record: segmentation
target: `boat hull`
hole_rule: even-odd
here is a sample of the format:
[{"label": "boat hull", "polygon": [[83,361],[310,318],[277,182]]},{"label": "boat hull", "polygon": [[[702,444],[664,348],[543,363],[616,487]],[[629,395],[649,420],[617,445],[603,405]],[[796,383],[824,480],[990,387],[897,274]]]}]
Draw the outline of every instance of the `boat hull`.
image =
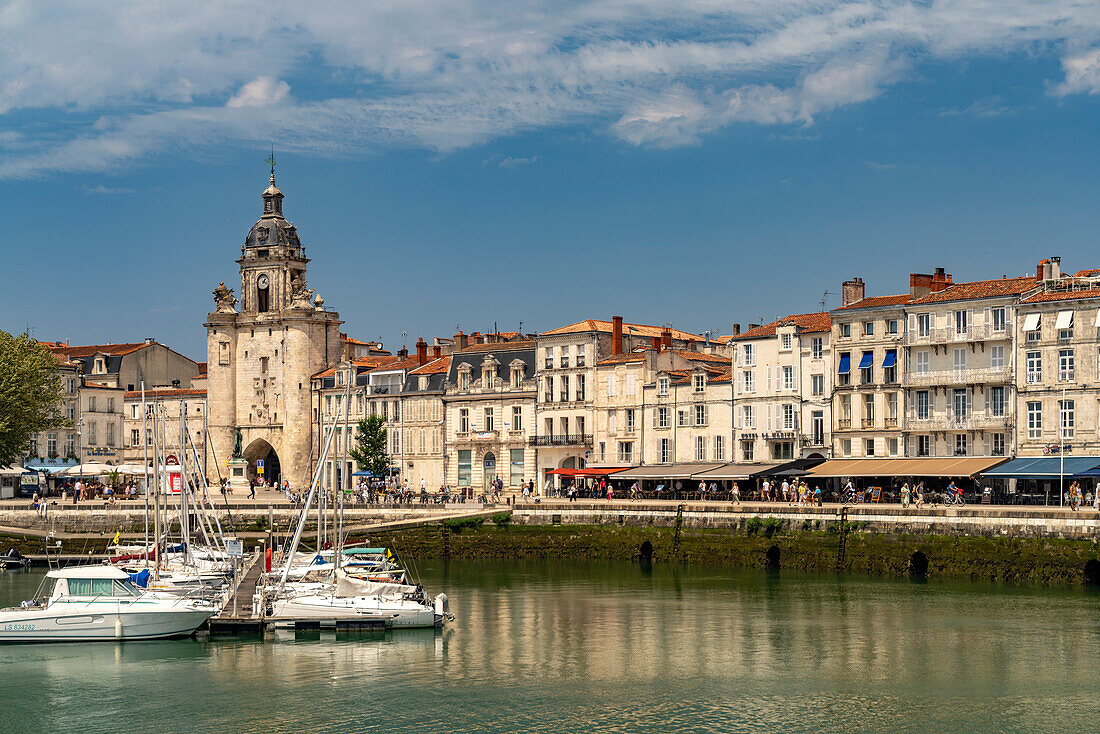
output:
[{"label": "boat hull", "polygon": [[178,609],[147,611],[135,609],[110,610],[91,606],[60,611],[51,606],[44,609],[6,610],[0,613],[0,642],[76,642],[160,639],[189,636],[217,611],[208,607],[198,609],[182,607]]},{"label": "boat hull", "polygon": [[398,628],[425,628],[437,626],[439,621],[433,609],[419,605],[407,605],[401,604],[376,606],[356,597],[350,598],[314,596],[277,600],[273,602],[272,615],[273,621],[283,618],[290,620],[299,619],[341,619],[350,618],[379,619],[384,621],[387,627]]}]

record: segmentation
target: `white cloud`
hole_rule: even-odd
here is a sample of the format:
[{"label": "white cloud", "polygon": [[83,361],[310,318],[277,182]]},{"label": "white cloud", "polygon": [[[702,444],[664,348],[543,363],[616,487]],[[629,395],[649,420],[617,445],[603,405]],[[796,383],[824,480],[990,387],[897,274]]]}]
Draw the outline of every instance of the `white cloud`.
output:
[{"label": "white cloud", "polygon": [[286,100],[289,95],[290,89],[289,85],[284,81],[277,80],[269,76],[260,76],[242,86],[238,92],[227,101],[226,106],[231,108],[240,107],[261,107],[278,105]]},{"label": "white cloud", "polygon": [[1062,64],[1065,75],[1065,82],[1055,87],[1055,93],[1063,95],[1081,93],[1095,94],[1100,93],[1100,48],[1096,48],[1089,51],[1064,58]]},{"label": "white cloud", "polygon": [[508,156],[498,162],[498,167],[503,169],[520,167],[521,166],[533,164],[539,160],[539,156],[535,155],[530,157],[514,157]]},{"label": "white cloud", "polygon": [[365,3],[355,0],[268,0],[261,13],[247,0],[205,0],[165,5],[123,0],[104,5],[74,0],[9,0],[0,7],[0,145],[9,153],[0,162],[0,176],[19,177],[122,167],[166,151],[274,142],[285,149],[345,155],[401,145],[448,151],[531,130],[576,125],[607,132],[628,144],[664,147],[695,144],[721,127],[745,123],[805,129],[823,114],[872,99],[893,84],[918,75],[920,64],[1019,53],[1059,58],[1065,78],[1049,80],[1054,94],[1096,93],[1100,88],[1100,6],[1078,0],[956,0],[932,3],[902,0],[531,0],[520,4],[490,0],[417,0]]},{"label": "white cloud", "polygon": [[95,186],[83,185],[81,188],[86,195],[108,195],[131,194],[136,193],[134,188],[115,187],[113,188],[100,184]]}]

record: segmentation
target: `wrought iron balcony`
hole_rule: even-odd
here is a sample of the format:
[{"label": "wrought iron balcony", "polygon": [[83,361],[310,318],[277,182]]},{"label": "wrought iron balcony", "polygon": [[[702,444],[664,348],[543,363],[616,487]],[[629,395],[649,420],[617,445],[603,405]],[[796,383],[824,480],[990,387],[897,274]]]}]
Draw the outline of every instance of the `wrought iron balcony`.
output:
[{"label": "wrought iron balcony", "polygon": [[592,445],[593,441],[593,434],[558,434],[556,435],[542,435],[529,437],[529,445],[534,446],[579,446]]}]

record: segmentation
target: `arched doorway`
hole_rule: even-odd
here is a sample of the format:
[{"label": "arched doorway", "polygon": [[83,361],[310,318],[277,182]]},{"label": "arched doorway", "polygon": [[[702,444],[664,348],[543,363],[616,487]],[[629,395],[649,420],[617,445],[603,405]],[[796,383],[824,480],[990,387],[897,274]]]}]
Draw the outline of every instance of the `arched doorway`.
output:
[{"label": "arched doorway", "polygon": [[[262,439],[255,439],[243,452],[243,456],[248,462],[248,480],[252,479],[262,475],[269,486],[273,486],[281,482],[281,470],[279,458],[273,447],[266,441]],[[263,472],[259,471],[262,465]]]},{"label": "arched doorway", "polygon": [[488,452],[484,455],[483,462],[483,487],[488,490],[496,475],[496,460],[495,456],[492,452]]}]

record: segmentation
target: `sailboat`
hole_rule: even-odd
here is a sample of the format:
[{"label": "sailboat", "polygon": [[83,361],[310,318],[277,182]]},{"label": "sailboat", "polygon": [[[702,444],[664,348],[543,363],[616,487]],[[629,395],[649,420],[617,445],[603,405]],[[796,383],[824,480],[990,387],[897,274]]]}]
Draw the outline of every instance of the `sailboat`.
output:
[{"label": "sailboat", "polygon": [[[329,429],[306,500],[287,551],[278,583],[258,591],[256,601],[275,625],[292,625],[295,620],[304,619],[319,620],[323,625],[350,618],[381,619],[387,627],[438,627],[450,616],[446,594],[441,594],[431,601],[423,588],[402,583],[385,583],[357,579],[344,569],[347,554],[343,553],[341,529],[336,530],[336,543],[329,563],[321,553],[313,554],[313,562],[305,565],[315,569],[319,565],[330,565],[331,578],[325,582],[305,584],[287,583],[295,569],[295,560],[302,560],[298,555],[298,548],[312,502],[316,493],[342,411],[350,402],[350,384]],[[322,546],[320,533],[317,546]],[[370,569],[364,561],[363,569]]]}]

